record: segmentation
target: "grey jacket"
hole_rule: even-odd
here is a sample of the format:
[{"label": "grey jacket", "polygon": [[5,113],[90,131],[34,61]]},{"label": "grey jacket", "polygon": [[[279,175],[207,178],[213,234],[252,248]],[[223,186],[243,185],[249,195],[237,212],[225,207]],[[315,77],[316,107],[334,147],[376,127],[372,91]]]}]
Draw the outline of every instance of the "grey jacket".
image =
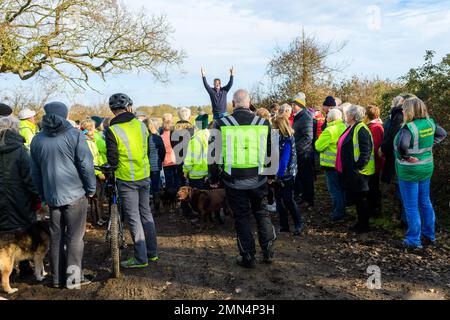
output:
[{"label": "grey jacket", "polygon": [[36,136],[31,145],[31,173],[34,182],[42,199],[51,207],[60,207],[68,205],[78,200],[84,196],[94,194],[96,190],[96,181],[94,167],[93,158],[86,141],[86,137],[78,130],[72,127],[68,121],[56,115],[46,115],[43,120],[43,131]]}]

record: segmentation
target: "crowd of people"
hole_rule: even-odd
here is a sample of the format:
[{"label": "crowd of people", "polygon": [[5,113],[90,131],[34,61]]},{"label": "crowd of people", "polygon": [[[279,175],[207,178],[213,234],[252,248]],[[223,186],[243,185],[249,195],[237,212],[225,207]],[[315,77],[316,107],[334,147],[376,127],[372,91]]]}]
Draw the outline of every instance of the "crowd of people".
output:
[{"label": "crowd of people", "polygon": [[[402,204],[402,218],[408,229],[403,246],[416,248],[435,243],[435,216],[430,198],[430,180],[433,174],[433,147],[448,135],[429,115],[425,104],[417,97],[411,95],[395,97],[389,118],[384,123],[380,118],[380,109],[375,106],[363,107],[329,96],[320,108],[308,108],[306,94],[300,93],[283,105],[274,104],[268,109],[252,107],[249,94],[246,90],[237,90],[233,97],[233,113],[227,114],[227,95],[233,86],[234,71],[232,67],[230,82],[223,88],[218,78],[210,88],[202,68],[203,83],[210,97],[213,109],[212,122],[209,115],[200,110],[193,122],[190,108],[179,108],[176,123],[172,114],[165,114],[161,119],[154,119],[141,112],[133,113],[133,101],[125,94],[115,94],[108,100],[113,118],[93,117],[75,122],[69,120],[69,108],[61,102],[52,102],[44,105],[45,114],[38,126],[35,111],[23,109],[16,119],[9,106],[0,103],[0,193],[0,232],[24,228],[35,221],[37,211],[44,205],[49,207],[51,239],[50,257],[54,287],[65,287],[70,265],[82,269],[83,249],[89,200],[94,199],[99,213],[94,222],[102,226],[107,218],[103,211],[105,175],[94,167],[108,164],[114,168],[122,210],[126,218],[134,245],[134,256],[120,264],[125,268],[143,268],[159,260],[156,227],[151,208],[151,202],[155,213],[160,213],[161,188],[176,194],[180,187],[188,185],[195,189],[225,188],[228,204],[233,212],[239,253],[237,264],[249,269],[255,266],[256,248],[250,221],[251,214],[255,217],[264,264],[273,262],[277,233],[292,232],[295,237],[301,235],[304,228],[302,212],[314,210],[316,201],[315,186],[319,162],[332,200],[331,223],[339,223],[347,219],[346,208],[355,204],[357,212],[357,222],[350,230],[356,233],[370,232],[369,219],[381,214],[380,181],[395,184]],[[188,204],[182,203],[182,212],[188,217],[195,216]],[[270,211],[278,213],[279,229],[275,230]],[[274,161],[278,166],[269,176],[264,172]],[[279,138],[274,144],[272,136],[276,133]],[[81,276],[80,283],[88,283],[87,279]],[[277,159],[268,161],[276,153]]]}]

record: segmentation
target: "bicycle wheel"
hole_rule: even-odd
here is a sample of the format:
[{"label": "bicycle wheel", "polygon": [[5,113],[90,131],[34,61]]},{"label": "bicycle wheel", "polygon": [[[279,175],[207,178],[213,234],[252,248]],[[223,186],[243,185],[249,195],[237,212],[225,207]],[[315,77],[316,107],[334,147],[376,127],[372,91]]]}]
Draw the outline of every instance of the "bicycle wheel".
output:
[{"label": "bicycle wheel", "polygon": [[111,208],[111,214],[110,221],[111,219],[110,232],[110,245],[112,261],[112,273],[114,278],[120,278],[120,237],[119,233],[120,233],[119,227],[120,221],[119,222],[120,217],[119,216],[117,204],[113,204]]}]

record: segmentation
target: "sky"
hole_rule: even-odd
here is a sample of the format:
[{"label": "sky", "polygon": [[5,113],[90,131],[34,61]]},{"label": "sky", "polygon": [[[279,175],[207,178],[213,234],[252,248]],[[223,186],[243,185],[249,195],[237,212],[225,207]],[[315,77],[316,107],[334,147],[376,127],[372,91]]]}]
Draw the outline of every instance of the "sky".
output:
[{"label": "sky", "polygon": [[354,74],[371,77],[387,78],[394,80],[408,72],[410,68],[421,65],[426,50],[435,50],[439,60],[450,51],[450,1],[400,0],[372,1],[340,0],[226,0],[122,0],[124,4],[137,11],[144,10],[150,15],[164,14],[175,31],[170,37],[173,47],[184,50],[187,56],[182,67],[183,73],[177,68],[170,70],[170,83],[160,84],[150,75],[143,72],[109,77],[105,83],[96,78],[92,84],[100,93],[89,90],[75,96],[65,98],[69,104],[75,101],[88,104],[104,102],[109,95],[118,92],[125,92],[131,96],[136,106],[166,104],[177,106],[209,105],[209,99],[202,85],[200,74],[201,66],[205,67],[209,82],[218,77],[224,82],[228,81],[230,67],[234,66],[236,73],[234,89],[242,88],[251,89],[259,82],[266,81],[267,64],[273,56],[275,47],[285,48],[304,29],[306,34],[314,36],[320,41],[347,41],[347,46],[340,52],[329,59],[330,64],[346,61],[349,65],[342,73],[334,75],[338,78],[350,77]]}]

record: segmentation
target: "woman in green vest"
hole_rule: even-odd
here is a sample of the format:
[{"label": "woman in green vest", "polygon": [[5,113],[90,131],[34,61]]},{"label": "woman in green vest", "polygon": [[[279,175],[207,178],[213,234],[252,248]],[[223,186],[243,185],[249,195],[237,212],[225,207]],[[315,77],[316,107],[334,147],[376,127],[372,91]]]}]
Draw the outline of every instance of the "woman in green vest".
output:
[{"label": "woman in green vest", "polygon": [[444,140],[447,135],[446,131],[435,124],[434,120],[429,117],[427,109],[424,103],[419,98],[413,97],[405,101],[403,107],[404,119],[405,123],[403,127],[397,135],[394,141],[394,145],[396,161],[396,170],[399,181],[399,185],[408,225],[408,230],[403,244],[407,247],[422,248],[422,236],[425,244],[434,244],[436,240],[435,229],[435,213],[430,198],[430,181],[434,171],[433,147]]},{"label": "woman in green vest", "polygon": [[355,105],[351,105],[347,110],[345,114],[346,121],[349,126],[340,138],[338,142],[336,161],[336,169],[341,175],[341,180],[348,199],[356,205],[358,219],[356,225],[350,229],[356,233],[362,234],[370,231],[369,224],[369,213],[367,200],[369,189],[369,182],[370,178],[375,172],[375,164],[374,145],[371,133],[364,121],[366,111],[363,107]]},{"label": "woman in green vest", "polygon": [[320,165],[324,170],[328,189],[332,198],[332,221],[337,222],[343,220],[345,217],[345,199],[344,192],[339,181],[338,171],[336,169],[337,144],[340,137],[345,132],[347,128],[343,120],[343,116],[341,111],[337,109],[331,109],[327,116],[327,126],[318,139],[315,144],[316,149],[320,154]]}]

